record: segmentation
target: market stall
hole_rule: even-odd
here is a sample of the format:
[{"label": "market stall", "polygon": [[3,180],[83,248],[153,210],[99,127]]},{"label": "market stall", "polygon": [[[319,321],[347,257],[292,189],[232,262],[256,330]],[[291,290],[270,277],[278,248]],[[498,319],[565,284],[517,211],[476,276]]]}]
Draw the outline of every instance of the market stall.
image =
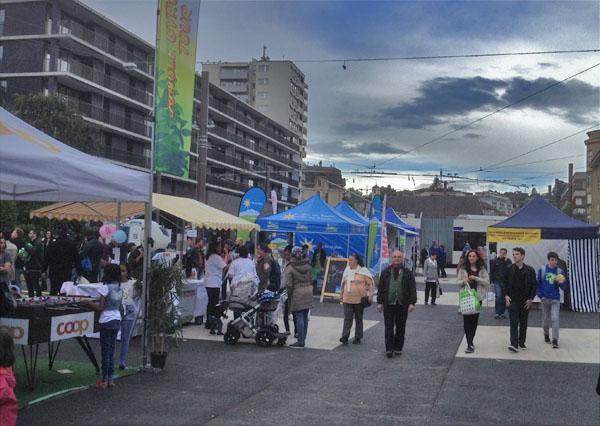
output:
[{"label": "market stall", "polygon": [[[256,221],[263,231],[284,232],[290,232],[294,234],[294,245],[300,246],[307,244],[310,248],[315,247],[322,242],[328,257],[335,254],[347,257],[350,252],[366,253],[367,226],[348,217],[326,203],[317,194],[293,208],[281,213],[260,218]],[[364,238],[351,238],[351,236],[356,236]]]},{"label": "market stall", "polygon": [[[346,201],[342,201],[334,208],[338,211],[347,217],[367,227],[367,230],[369,225],[369,221],[366,217],[362,215],[351,206]],[[354,234],[350,236],[350,247],[364,247],[364,252],[357,252],[365,258],[366,254],[367,241],[368,235],[364,234]]]},{"label": "market stall", "polygon": [[599,275],[599,227],[576,220],[566,215],[545,200],[540,197],[535,197],[509,218],[492,226],[488,227],[487,238],[489,243],[496,243],[497,249],[506,248],[510,253],[515,246],[523,247],[526,252],[525,262],[537,270],[547,263],[547,252],[552,251],[557,253],[562,260],[566,262],[569,275],[570,295],[570,306],[574,311],[587,312],[600,312],[600,299],[598,295]]},{"label": "market stall", "polygon": [[[106,160],[83,153],[52,138],[21,120],[0,107],[0,156],[2,163],[0,170],[0,200],[62,202],[83,201],[115,202],[130,201],[144,203],[149,199],[149,174],[117,166]],[[95,319],[77,317],[95,315],[88,309],[80,306],[76,300],[55,298],[23,299],[14,315],[0,319],[0,325],[11,329],[13,337],[18,337],[13,326],[15,320],[20,320],[27,337],[21,336],[16,343],[21,345],[24,362],[30,360],[27,370],[28,380],[34,381],[37,364],[38,347],[40,343],[57,341],[55,334],[77,337],[86,354],[92,360],[93,352],[89,344],[82,344],[88,329],[75,331],[75,321],[81,327],[85,319],[90,329],[95,326]],[[50,365],[54,362],[58,345],[50,350]],[[67,332],[66,322],[73,323],[73,332]],[[29,357],[25,349],[28,345],[30,349]],[[59,320],[55,318],[65,316]]]}]

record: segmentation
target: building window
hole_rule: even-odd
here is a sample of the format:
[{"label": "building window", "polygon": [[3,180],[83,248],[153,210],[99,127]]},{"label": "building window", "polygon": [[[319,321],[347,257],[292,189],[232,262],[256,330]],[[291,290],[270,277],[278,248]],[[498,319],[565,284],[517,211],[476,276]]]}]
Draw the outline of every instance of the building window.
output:
[{"label": "building window", "polygon": [[254,180],[252,179],[248,179],[248,185],[249,187],[253,187],[254,185]]},{"label": "building window", "polygon": [[258,67],[258,71],[261,72],[269,72],[269,65],[259,65]]},{"label": "building window", "polygon": [[0,36],[4,35],[3,34],[4,25],[5,19],[5,9],[0,9]]},{"label": "building window", "polygon": [[268,85],[269,83],[269,79],[267,78],[259,78],[257,81],[258,85]]},{"label": "building window", "polygon": [[575,200],[575,204],[576,206],[580,206],[584,203],[582,203],[582,199],[580,198],[576,198]]},{"label": "building window", "polygon": [[3,58],[3,45],[0,44],[0,62]]},{"label": "building window", "polygon": [[7,91],[7,80],[0,80],[0,87],[1,91]]},{"label": "building window", "polygon": [[262,99],[267,99],[269,94],[269,92],[264,91],[262,92],[258,92],[257,94],[257,98]]}]

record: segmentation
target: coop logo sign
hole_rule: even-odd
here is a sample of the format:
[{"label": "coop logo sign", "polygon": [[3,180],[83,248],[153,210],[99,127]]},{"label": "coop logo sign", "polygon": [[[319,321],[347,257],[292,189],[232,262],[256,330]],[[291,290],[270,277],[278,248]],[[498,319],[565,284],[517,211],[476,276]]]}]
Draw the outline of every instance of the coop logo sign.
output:
[{"label": "coop logo sign", "polygon": [[5,332],[12,336],[15,344],[23,345],[27,345],[28,341],[29,320],[22,319],[4,318],[0,318],[0,330]]},{"label": "coop logo sign", "polygon": [[94,316],[93,312],[86,312],[84,313],[53,317],[51,324],[51,341],[55,341],[60,340],[77,337],[93,333]]}]

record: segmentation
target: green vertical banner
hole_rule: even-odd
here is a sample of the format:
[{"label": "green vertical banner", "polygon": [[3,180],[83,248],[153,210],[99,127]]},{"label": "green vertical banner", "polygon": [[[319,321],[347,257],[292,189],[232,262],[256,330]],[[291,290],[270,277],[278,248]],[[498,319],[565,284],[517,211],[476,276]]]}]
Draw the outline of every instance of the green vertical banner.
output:
[{"label": "green vertical banner", "polygon": [[155,115],[154,154],[155,170],[181,177],[189,178],[189,153],[191,146],[193,111],[193,101],[195,85],[195,72],[198,20],[200,4],[199,0],[160,0],[159,12],[158,43],[156,54]]}]

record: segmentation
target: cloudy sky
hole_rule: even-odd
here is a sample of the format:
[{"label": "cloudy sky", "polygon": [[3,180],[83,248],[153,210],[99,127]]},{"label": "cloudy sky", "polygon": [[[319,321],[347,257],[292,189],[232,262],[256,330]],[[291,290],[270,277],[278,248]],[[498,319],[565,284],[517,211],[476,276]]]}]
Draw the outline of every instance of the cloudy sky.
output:
[{"label": "cloudy sky", "polygon": [[[421,176],[433,173],[457,174],[474,178],[493,179],[543,188],[556,177],[566,178],[568,162],[574,162],[576,170],[585,170],[585,132],[526,155],[522,154],[600,123],[600,66],[464,129],[466,124],[599,63],[600,53],[585,53],[506,57],[407,61],[376,61],[354,62],[350,59],[484,53],[592,49],[600,48],[600,1],[441,2],[307,1],[201,1],[198,60],[225,61],[247,60],[261,55],[263,45],[267,45],[270,59],[292,59],[305,72],[309,86],[308,161],[332,163],[346,172],[376,166],[377,170],[411,174],[407,176],[376,178],[345,174],[350,186],[363,187],[377,184],[409,189],[432,180]],[[145,39],[153,43],[156,1],[84,0],[88,4]],[[481,191],[491,185],[472,181],[455,187]],[[345,71],[339,63],[304,62],[323,58],[348,59]],[[497,190],[515,190],[508,186],[493,186]]]}]

